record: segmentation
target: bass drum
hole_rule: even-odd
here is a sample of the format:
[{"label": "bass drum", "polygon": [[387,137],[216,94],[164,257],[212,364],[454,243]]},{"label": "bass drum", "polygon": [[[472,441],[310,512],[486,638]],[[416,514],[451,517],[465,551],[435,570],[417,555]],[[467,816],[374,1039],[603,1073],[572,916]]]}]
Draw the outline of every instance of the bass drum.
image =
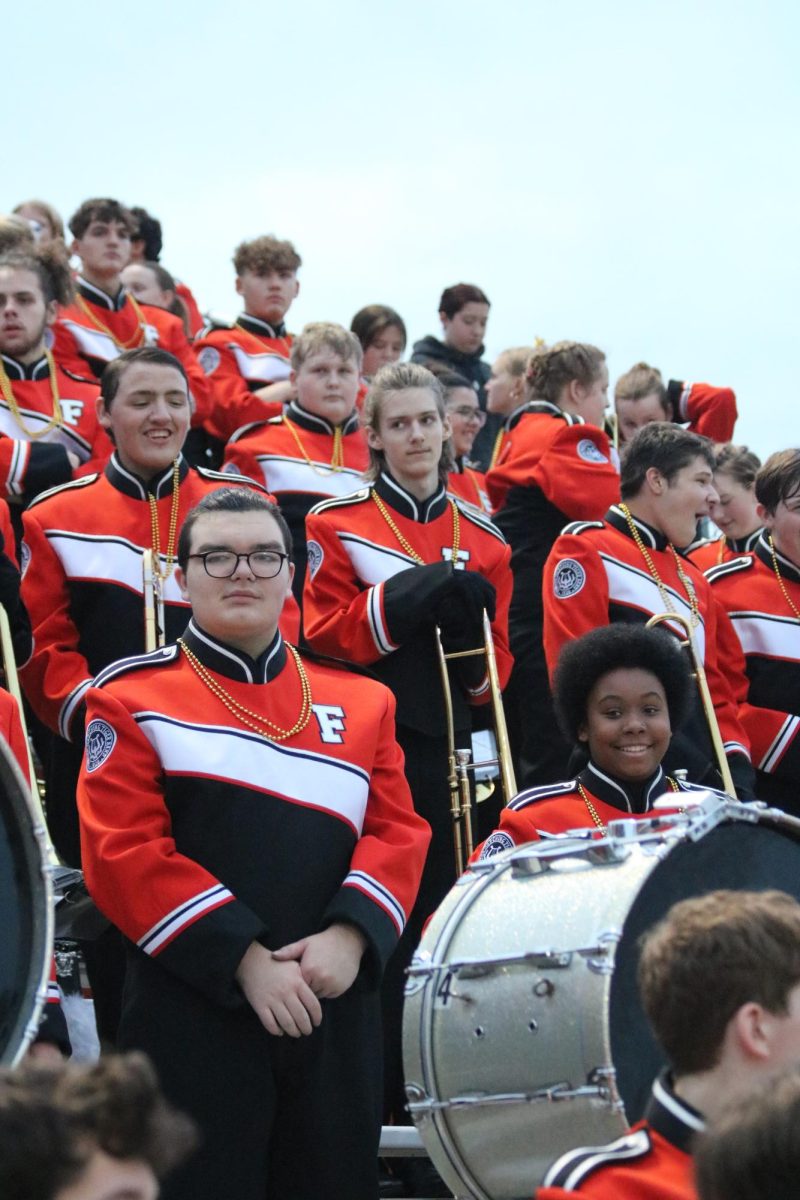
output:
[{"label": "bass drum", "polygon": [[0,737],[0,918],[4,927],[0,942],[0,1065],[12,1065],[20,1059],[37,1030],[49,978],[53,943],[53,900],[51,883],[46,864],[46,842],[41,824],[34,815],[27,786],[4,741]]},{"label": "bass drum", "polygon": [[[404,1062],[409,1109],[434,1164],[456,1196],[490,1200],[528,1200],[550,1164],[569,1148],[610,1142],[642,1115],[652,1082],[663,1063],[640,1004],[636,983],[639,937],[677,901],[720,888],[760,890],[779,887],[800,899],[800,843],[777,813],[771,822],[744,805],[720,805],[714,799],[709,806],[679,817],[614,822],[603,839],[559,838],[522,847],[474,866],[456,884],[431,920],[409,970],[404,1015]],[[708,813],[724,807],[729,817],[721,824]]]}]

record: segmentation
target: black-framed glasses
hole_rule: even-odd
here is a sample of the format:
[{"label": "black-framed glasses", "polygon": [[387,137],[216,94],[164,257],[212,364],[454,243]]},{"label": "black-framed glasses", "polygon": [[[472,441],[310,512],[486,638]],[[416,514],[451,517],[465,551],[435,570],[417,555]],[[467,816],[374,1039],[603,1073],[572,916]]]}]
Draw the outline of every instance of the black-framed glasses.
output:
[{"label": "black-framed glasses", "polygon": [[453,408],[449,410],[450,413],[459,416],[466,421],[477,423],[481,428],[486,423],[486,415],[484,411],[479,408],[474,408],[466,405]]},{"label": "black-framed glasses", "polygon": [[189,559],[200,559],[207,574],[212,578],[223,579],[233,577],[241,560],[245,560],[251,574],[257,578],[266,579],[275,577],[280,573],[284,560],[288,561],[290,556],[286,553],[272,550],[259,550],[238,554],[232,551],[221,550],[188,555]]}]

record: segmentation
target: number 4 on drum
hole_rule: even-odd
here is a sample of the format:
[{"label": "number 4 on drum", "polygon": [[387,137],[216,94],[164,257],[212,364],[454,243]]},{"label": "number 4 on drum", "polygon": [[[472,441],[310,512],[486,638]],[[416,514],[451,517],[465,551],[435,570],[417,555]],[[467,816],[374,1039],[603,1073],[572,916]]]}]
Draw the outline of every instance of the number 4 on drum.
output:
[{"label": "number 4 on drum", "polygon": [[437,989],[436,994],[436,1001],[437,1007],[447,1007],[451,999],[460,1000],[468,1005],[474,1002],[470,995],[456,992],[453,988],[454,972],[447,971]]}]

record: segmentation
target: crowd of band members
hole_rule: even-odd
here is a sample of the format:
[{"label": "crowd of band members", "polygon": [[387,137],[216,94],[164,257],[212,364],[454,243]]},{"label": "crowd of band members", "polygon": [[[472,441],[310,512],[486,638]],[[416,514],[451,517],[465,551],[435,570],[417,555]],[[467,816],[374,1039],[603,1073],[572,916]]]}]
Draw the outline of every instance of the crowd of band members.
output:
[{"label": "crowd of band members", "polygon": [[[398,1034],[404,970],[427,918],[454,881],[444,716],[433,636],[438,624],[446,651],[480,645],[482,613],[490,614],[519,784],[534,837],[536,802],[587,767],[570,738],[558,735],[550,686],[562,647],[600,625],[643,622],[657,612],[683,615],[703,659],[736,791],[796,809],[792,788],[800,775],[800,450],[778,451],[763,468],[751,451],[732,445],[737,405],[731,389],[669,379],[642,362],[618,379],[609,418],[606,356],[594,345],[568,341],[507,349],[490,368],[481,355],[491,303],[478,286],[446,287],[438,305],[443,337],[424,337],[404,363],[407,335],[401,315],[385,305],[369,304],[346,327],[319,320],[292,336],[286,324],[302,261],[291,243],[268,235],[239,245],[232,260],[243,311],[232,324],[202,323],[194,296],[160,265],[160,227],[146,211],[99,198],[82,203],[65,232],[51,206],[29,201],[0,223],[0,475],[17,537],[6,536],[6,556],[22,561],[22,602],[15,622],[21,675],[47,780],[48,817],[56,847],[66,863],[81,865],[75,791],[84,751],[85,694],[104,667],[144,650],[141,554],[152,548],[164,597],[168,643],[184,632],[190,604],[175,575],[178,533],[190,508],[220,487],[254,488],[278,502],[291,534],[295,572],[279,624],[285,640],[379,678],[395,696],[397,734],[415,807],[433,831],[416,901],[383,982],[386,1085],[384,1119],[404,1120]],[[686,771],[689,784],[720,785],[699,705],[689,704],[662,755],[665,771]],[[114,929],[103,945],[87,949],[104,1041],[114,1043],[124,962]],[[484,665],[453,667],[456,743],[466,747],[484,719],[488,688]],[[499,792],[480,807],[479,837],[490,835],[500,819]],[[707,537],[711,517],[723,536]],[[65,246],[81,265],[70,269]]]}]

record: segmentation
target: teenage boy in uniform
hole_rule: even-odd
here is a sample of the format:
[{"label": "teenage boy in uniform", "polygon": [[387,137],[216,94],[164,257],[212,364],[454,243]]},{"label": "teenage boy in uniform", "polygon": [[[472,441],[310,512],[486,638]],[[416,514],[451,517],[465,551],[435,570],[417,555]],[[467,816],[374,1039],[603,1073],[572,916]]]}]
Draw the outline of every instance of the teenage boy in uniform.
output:
[{"label": "teenage boy in uniform", "polygon": [[130,940],[121,1044],[143,1049],[153,1057],[167,1096],[196,1119],[204,1135],[201,1151],[164,1200],[265,1200],[352,1200],[376,1196],[381,1094],[379,979],[415,899],[431,831],[413,808],[394,729],[395,702],[388,689],[370,679],[306,661],[282,640],[277,623],[291,584],[291,538],[279,510],[258,493],[226,488],[202,500],[180,531],[177,579],[194,615],[178,645],[108,668],[87,697],[87,751],[79,789],[85,872],[95,902]]},{"label": "teenage boy in uniform", "polygon": [[295,397],[295,388],[290,378],[292,335],[286,331],[285,317],[299,290],[297,274],[302,262],[292,243],[269,235],[241,243],[235,251],[236,291],[242,297],[244,309],[231,328],[207,328],[195,343],[199,360],[214,393],[214,409],[208,429],[214,437],[225,443],[242,426],[280,413],[283,406]]},{"label": "teenage boy in uniform", "polygon": [[53,355],[59,364],[74,374],[99,381],[106,365],[125,351],[149,345],[168,351],[180,360],[189,384],[193,427],[205,424],[211,400],[208,384],[184,332],[180,318],[156,306],[139,304],[123,287],[120,276],[131,257],[131,239],[137,224],[130,212],[115,199],[97,198],[85,201],[70,219],[69,227],[73,235],[71,252],[82,259],[74,301],[60,310],[54,329]]},{"label": "teenage boy in uniform", "polygon": [[[601,625],[619,622],[645,623],[653,615],[672,611],[689,621],[696,652],[704,666],[733,781],[741,798],[752,798],[753,774],[749,756],[749,742],[737,715],[737,701],[747,688],[740,657],[720,652],[720,644],[736,643],[729,623],[703,575],[679,551],[692,542],[698,517],[707,516],[717,497],[713,483],[714,460],[710,441],[670,424],[648,424],[631,441],[622,464],[620,480],[622,501],[609,509],[603,521],[574,522],[566,527],[554,544],[545,565],[542,594],[544,609],[544,648],[551,677],[564,644]],[[665,760],[665,770],[687,769],[689,781],[719,787],[708,731],[698,700],[677,733]],[[682,626],[667,622],[665,627],[680,637],[686,637]]]},{"label": "teenage boy in uniform", "polygon": [[670,1068],[656,1079],[645,1118],[620,1138],[606,1146],[578,1148],[562,1156],[549,1170],[535,1200],[559,1200],[573,1194],[597,1200],[631,1197],[637,1200],[696,1200],[692,1168],[692,1140],[729,1100],[754,1092],[772,1076],[792,1064],[800,1063],[800,904],[784,892],[718,891],[677,903],[644,938],[638,973],[639,989],[645,1012]]}]

